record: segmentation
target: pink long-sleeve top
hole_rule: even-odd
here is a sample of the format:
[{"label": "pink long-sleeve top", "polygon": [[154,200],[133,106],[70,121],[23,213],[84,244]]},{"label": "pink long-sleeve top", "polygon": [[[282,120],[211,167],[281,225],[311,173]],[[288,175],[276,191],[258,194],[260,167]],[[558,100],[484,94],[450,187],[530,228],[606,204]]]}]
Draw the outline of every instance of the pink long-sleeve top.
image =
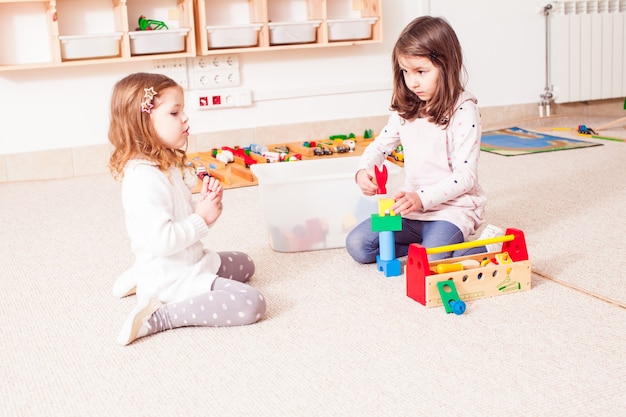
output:
[{"label": "pink long-sleeve top", "polygon": [[375,165],[380,166],[386,157],[400,144],[404,147],[404,160],[405,180],[401,190],[417,192],[423,204],[423,210],[405,215],[406,218],[425,221],[444,220],[455,224],[462,232],[466,239],[478,229],[483,222],[486,197],[478,181],[478,165],[482,127],[481,120],[476,98],[470,92],[463,92],[459,98],[448,126],[444,128],[429,122],[427,118],[419,118],[412,120],[402,119],[397,113],[393,113],[384,129],[365,150],[360,160],[359,169],[372,169]]}]

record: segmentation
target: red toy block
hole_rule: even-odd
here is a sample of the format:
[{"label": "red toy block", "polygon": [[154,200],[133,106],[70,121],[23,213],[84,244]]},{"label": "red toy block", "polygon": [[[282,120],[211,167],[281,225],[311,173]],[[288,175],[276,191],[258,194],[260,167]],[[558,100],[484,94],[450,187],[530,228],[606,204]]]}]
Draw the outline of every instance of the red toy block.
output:
[{"label": "red toy block", "polygon": [[425,278],[430,274],[429,263],[425,247],[415,243],[410,245],[406,265],[406,278],[407,296],[413,299],[423,305],[426,305],[426,291]]}]

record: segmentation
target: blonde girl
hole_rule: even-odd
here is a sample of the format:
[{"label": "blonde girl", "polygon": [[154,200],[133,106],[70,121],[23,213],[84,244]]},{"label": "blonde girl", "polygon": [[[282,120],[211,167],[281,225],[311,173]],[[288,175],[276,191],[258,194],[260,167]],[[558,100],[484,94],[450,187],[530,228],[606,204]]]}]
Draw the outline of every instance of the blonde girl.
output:
[{"label": "blonde girl", "polygon": [[266,309],[264,297],[254,288],[244,283],[254,274],[255,266],[249,256],[240,252],[218,252],[205,248],[201,241],[221,215],[223,191],[220,183],[214,178],[204,177],[200,199],[193,205],[191,192],[184,182],[180,167],[184,165],[189,131],[189,120],[184,111],[184,94],[182,88],[169,78],[161,74],[137,73],[128,76],[116,83],[112,93],[109,138],[114,149],[109,164],[112,175],[122,182],[122,203],[124,208],[126,225],[135,259],[131,267],[118,278],[113,289],[114,296],[122,297],[136,293],[137,305],[129,315],[118,338],[119,344],[126,345],[139,338],[169,329],[186,326],[230,326],[250,324],[262,319]]}]

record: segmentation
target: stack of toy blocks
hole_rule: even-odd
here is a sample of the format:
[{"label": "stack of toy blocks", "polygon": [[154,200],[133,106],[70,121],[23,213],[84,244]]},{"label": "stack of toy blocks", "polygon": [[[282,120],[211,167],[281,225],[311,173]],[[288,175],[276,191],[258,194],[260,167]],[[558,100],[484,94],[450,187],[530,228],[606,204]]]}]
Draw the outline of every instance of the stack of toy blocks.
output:
[{"label": "stack of toy blocks", "polygon": [[[402,271],[400,262],[395,255],[395,243],[394,232],[402,230],[402,220],[401,216],[396,214],[391,208],[394,204],[394,200],[390,198],[381,198],[378,203],[378,213],[371,216],[372,230],[379,233],[379,255],[377,255],[377,266],[379,271],[383,271],[386,277],[391,277],[401,275]],[[382,164],[382,168],[375,167],[375,173],[378,187],[377,194],[387,194],[386,185],[388,174],[386,166]]]},{"label": "stack of toy blocks", "polygon": [[379,209],[378,214],[372,214],[372,230],[379,233],[379,247],[380,253],[377,257],[377,266],[379,271],[383,271],[386,277],[397,276],[401,274],[401,266],[400,262],[395,255],[395,246],[394,231],[398,231],[402,230],[402,218],[389,208],[394,204],[394,199],[380,199],[378,206]]}]

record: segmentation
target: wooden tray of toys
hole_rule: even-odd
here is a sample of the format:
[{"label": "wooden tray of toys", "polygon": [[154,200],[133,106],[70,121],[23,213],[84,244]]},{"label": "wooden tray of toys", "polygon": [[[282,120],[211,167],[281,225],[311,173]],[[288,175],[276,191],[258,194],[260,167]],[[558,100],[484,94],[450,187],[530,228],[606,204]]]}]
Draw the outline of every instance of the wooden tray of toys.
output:
[{"label": "wooden tray of toys", "polygon": [[[251,144],[245,147],[231,147],[225,146],[208,151],[188,154],[188,160],[186,169],[192,170],[194,175],[198,177],[197,185],[192,189],[192,193],[199,193],[203,176],[210,175],[220,180],[224,189],[258,185],[258,181],[250,169],[251,164],[264,163],[280,163],[323,158],[336,158],[348,156],[359,156],[372,141],[373,136],[371,129],[367,129],[362,136],[356,136],[352,133],[347,135],[335,135],[328,138],[316,141],[296,142],[265,145]],[[402,147],[398,148],[387,158],[399,165],[403,164]]]}]

